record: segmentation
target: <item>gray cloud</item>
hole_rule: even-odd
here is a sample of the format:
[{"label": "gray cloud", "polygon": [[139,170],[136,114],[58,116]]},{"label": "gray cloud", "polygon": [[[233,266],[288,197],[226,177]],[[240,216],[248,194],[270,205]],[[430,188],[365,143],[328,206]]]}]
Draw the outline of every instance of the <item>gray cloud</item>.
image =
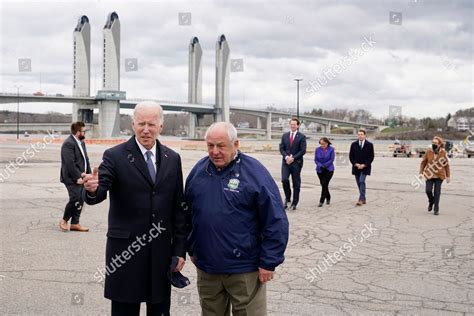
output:
[{"label": "gray cloud", "polygon": [[[44,92],[70,94],[72,90],[72,33],[78,18],[84,14],[90,18],[92,30],[92,60],[91,93],[100,88],[102,28],[109,12],[116,11],[120,17],[122,29],[122,68],[121,87],[131,97],[187,100],[187,51],[190,38],[198,35],[204,51],[203,60],[203,98],[206,103],[214,102],[215,44],[218,35],[224,33],[229,41],[232,58],[244,58],[244,73],[231,73],[231,103],[236,105],[257,106],[271,105],[289,107],[295,104],[296,85],[293,79],[297,77],[304,78],[301,88],[303,108],[322,107],[327,109],[338,106],[353,109],[360,107],[372,110],[378,116],[388,114],[388,105],[402,105],[407,115],[444,115],[457,109],[472,106],[472,72],[473,38],[472,23],[473,5],[471,1],[412,0],[392,1],[373,1],[242,1],[235,3],[216,1],[193,2],[189,1],[125,2],[92,1],[60,2],[2,2],[0,39],[1,53],[0,85],[2,91],[14,92],[14,85],[20,83],[24,92],[39,91],[39,71],[42,79],[41,88]],[[372,36],[376,43],[374,47],[312,96],[305,91],[309,82],[321,76],[325,69],[331,68],[352,50],[359,48],[366,36]],[[67,112],[72,109],[68,106],[25,105],[21,107],[33,111],[59,110]],[[17,59],[32,58],[33,73],[19,73]],[[138,58],[139,72],[124,72],[123,65],[124,58]],[[178,26],[178,12],[192,12],[191,26]],[[403,21],[401,26],[389,24],[389,11],[403,12]],[[1,105],[6,110],[10,105]]]}]

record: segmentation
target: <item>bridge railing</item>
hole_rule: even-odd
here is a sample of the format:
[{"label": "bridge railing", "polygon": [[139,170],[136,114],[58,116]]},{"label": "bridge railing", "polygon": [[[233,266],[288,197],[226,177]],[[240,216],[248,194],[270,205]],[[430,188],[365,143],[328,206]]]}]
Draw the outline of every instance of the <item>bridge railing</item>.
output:
[{"label": "bridge railing", "polygon": [[[169,100],[158,99],[148,98],[128,98],[124,101],[134,102],[137,101],[141,102],[142,101],[154,101],[160,103],[182,104],[188,104],[188,102],[187,101]],[[199,103],[199,105],[210,106],[214,107],[214,104],[208,103]]]},{"label": "bridge railing", "polygon": [[34,93],[23,93],[17,94],[19,93],[0,92],[0,96],[7,96],[18,97],[16,96],[23,97],[48,97],[67,98],[95,98],[95,96],[78,96],[72,95],[54,94],[50,94],[34,95]]}]

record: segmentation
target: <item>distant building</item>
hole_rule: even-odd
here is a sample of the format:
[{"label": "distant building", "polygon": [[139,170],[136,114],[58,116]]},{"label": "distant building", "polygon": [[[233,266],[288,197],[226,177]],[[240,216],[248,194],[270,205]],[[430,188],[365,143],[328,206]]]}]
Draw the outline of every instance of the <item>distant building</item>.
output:
[{"label": "distant building", "polygon": [[450,128],[457,129],[457,125],[455,117],[451,117],[447,122],[447,126]]},{"label": "distant building", "polygon": [[240,128],[248,128],[250,127],[250,123],[248,122],[242,122],[238,123],[237,127]]},{"label": "distant building", "polygon": [[452,117],[447,123],[448,127],[454,128],[458,130],[458,131],[462,131],[473,130],[474,128],[474,117]]},{"label": "distant building", "polygon": [[283,130],[288,127],[289,121],[289,119],[287,119],[279,118],[278,121],[273,121],[271,122],[272,128],[273,129]]},{"label": "distant building", "polygon": [[[299,127],[299,131],[302,132],[307,132],[307,128],[305,124],[303,123],[301,123]],[[289,131],[289,128],[288,129]]]}]

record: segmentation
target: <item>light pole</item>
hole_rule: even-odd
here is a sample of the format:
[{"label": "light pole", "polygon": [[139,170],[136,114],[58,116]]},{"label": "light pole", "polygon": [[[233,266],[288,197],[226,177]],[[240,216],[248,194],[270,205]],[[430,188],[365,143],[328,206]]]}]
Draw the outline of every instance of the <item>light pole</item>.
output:
[{"label": "light pole", "polygon": [[294,79],[297,83],[297,118],[299,121],[299,85],[300,81],[304,80],[302,79]]},{"label": "light pole", "polygon": [[19,140],[19,91],[20,87],[23,87],[20,85],[16,85],[13,87],[17,88],[17,140]]}]

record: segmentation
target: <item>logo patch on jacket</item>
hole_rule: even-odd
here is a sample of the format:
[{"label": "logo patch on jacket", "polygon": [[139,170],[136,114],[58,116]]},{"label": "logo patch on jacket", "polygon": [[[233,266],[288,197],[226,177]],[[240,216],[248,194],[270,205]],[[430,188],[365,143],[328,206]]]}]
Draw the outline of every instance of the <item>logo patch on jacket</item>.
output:
[{"label": "logo patch on jacket", "polygon": [[232,179],[230,179],[227,185],[228,188],[232,190],[236,190],[238,187],[240,183],[240,181],[238,179],[234,178]]}]

